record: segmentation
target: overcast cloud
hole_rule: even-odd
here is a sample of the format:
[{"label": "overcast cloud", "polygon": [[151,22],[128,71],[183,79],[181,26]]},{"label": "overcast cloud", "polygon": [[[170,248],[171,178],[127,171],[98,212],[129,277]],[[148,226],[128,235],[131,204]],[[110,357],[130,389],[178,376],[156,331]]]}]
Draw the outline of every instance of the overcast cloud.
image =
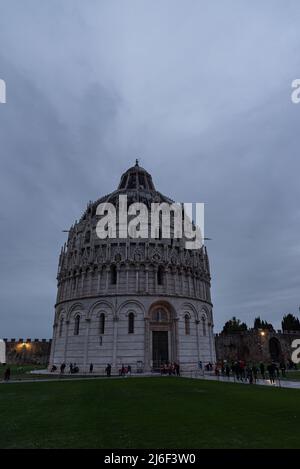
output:
[{"label": "overcast cloud", "polygon": [[216,331],[234,314],[250,325],[258,314],[279,328],[281,315],[286,312],[298,312],[300,275],[300,173],[299,140],[300,106],[291,103],[291,81],[300,77],[300,4],[298,0],[207,1],[79,0],[0,0],[0,76],[7,84],[7,105],[0,104],[0,218],[1,224],[0,263],[0,337],[50,337],[52,332],[58,255],[66,236],[62,231],[80,217],[87,202],[114,190],[122,173],[140,156],[142,166],[150,172],[157,188],[177,201],[206,202],[206,235],[214,239],[208,243],[212,274],[212,293]]}]

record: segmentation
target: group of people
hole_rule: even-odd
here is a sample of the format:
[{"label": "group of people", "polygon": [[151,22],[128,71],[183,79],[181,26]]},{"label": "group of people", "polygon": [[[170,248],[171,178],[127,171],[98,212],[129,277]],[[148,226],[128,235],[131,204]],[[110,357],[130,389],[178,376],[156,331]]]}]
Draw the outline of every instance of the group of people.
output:
[{"label": "group of people", "polygon": [[180,367],[178,363],[174,362],[170,363],[166,363],[161,365],[160,369],[161,375],[173,375],[180,376]]},{"label": "group of people", "polygon": [[[68,364],[69,372],[71,374],[79,373],[79,367],[75,364],[77,363],[72,363]],[[131,374],[131,367],[129,364],[126,368],[123,364],[122,367],[119,373],[119,375]],[[66,363],[63,362],[59,367],[60,373],[62,375],[64,374],[67,367]],[[109,378],[111,375],[111,368],[112,370],[111,364],[107,364],[105,371],[106,374]],[[90,362],[89,369],[89,373],[93,373],[94,368],[94,364]],[[59,368],[54,364],[51,368],[51,372],[56,372]]]},{"label": "group of people", "polygon": [[[69,366],[69,373],[71,374],[78,373],[79,371],[79,367],[75,364],[77,363],[70,363]],[[65,372],[66,367],[66,363],[63,362],[60,366],[60,374],[64,374]],[[56,372],[57,370],[57,366],[55,365],[54,364],[51,368],[51,372]]]},{"label": "group of people", "polygon": [[131,365],[127,365],[127,367],[123,366],[125,365],[123,363],[122,366],[119,370],[119,376],[122,376],[131,375],[132,370]]},{"label": "group of people", "polygon": [[231,362],[224,361],[215,365],[214,371],[216,376],[220,376],[221,375],[230,378],[231,376],[235,378],[239,381],[247,381],[251,384],[259,379],[269,379],[271,383],[275,383],[275,379],[280,379],[280,373],[282,377],[286,377],[286,366],[284,362],[282,362],[279,364],[271,362],[266,365],[263,362],[259,364],[255,364],[247,363],[242,360]]}]

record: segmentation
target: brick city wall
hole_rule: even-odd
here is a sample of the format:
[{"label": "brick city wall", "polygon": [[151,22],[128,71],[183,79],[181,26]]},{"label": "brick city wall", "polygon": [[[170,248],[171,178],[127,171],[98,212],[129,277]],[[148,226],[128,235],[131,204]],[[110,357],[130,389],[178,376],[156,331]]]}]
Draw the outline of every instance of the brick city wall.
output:
[{"label": "brick city wall", "polygon": [[231,361],[242,360],[253,362],[262,362],[279,361],[283,360],[286,362],[291,359],[291,355],[293,350],[291,345],[294,339],[300,339],[300,331],[290,332],[259,330],[252,329],[244,332],[225,334],[216,334],[215,338],[217,361],[227,360]]},{"label": "brick city wall", "polygon": [[6,344],[6,362],[9,364],[21,365],[24,364],[47,365],[49,362],[51,344],[51,340],[45,339],[15,339],[5,339],[4,340]]}]

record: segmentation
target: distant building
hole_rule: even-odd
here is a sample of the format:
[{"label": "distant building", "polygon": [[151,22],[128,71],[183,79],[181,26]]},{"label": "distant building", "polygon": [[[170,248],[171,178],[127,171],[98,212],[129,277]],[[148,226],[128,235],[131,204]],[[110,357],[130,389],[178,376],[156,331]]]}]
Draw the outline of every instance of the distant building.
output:
[{"label": "distant building", "polygon": [[[6,363],[11,364],[19,365],[28,364],[39,365],[43,365],[47,366],[49,362],[51,344],[51,340],[47,339],[31,339],[29,338],[25,339],[21,338],[17,340],[15,338],[9,339],[5,338],[2,342],[4,342],[6,350]],[[1,341],[0,343],[0,352],[1,350]],[[0,356],[0,364],[1,362],[1,354]]]},{"label": "distant building", "polygon": [[217,361],[228,360],[230,361],[243,360],[250,362],[268,362],[273,361],[278,362],[283,361],[288,362],[291,358],[293,350],[291,346],[293,340],[300,338],[300,331],[293,332],[256,329],[249,329],[245,331],[227,334],[225,333],[216,334],[215,339]]},{"label": "distant building", "polygon": [[76,363],[80,371],[88,371],[91,362],[95,371],[103,372],[108,362],[112,365],[112,370],[116,371],[124,364],[147,371],[159,369],[161,365],[170,362],[178,362],[182,370],[196,369],[200,360],[204,363],[215,361],[212,306],[210,292],[210,271],[206,247],[196,250],[185,250],[183,240],[178,238],[139,239],[121,238],[100,240],[96,234],[97,215],[96,210],[99,202],[110,202],[118,209],[118,195],[127,195],[129,205],[135,202],[142,202],[150,208],[152,202],[174,202],[156,190],[150,174],[137,163],[122,175],[118,189],[89,205],[80,220],[70,228],[68,240],[61,253],[59,260],[57,301],[56,302],[50,365]]},{"label": "distant building", "polygon": [[4,340],[0,339],[0,364],[6,363],[6,344]]}]

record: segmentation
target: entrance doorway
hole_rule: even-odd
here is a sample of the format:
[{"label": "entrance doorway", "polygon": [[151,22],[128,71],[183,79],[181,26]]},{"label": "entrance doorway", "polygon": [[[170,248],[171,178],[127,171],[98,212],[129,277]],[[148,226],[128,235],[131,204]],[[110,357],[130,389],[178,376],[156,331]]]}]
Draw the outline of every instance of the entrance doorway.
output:
[{"label": "entrance doorway", "polygon": [[269,342],[269,350],[271,358],[273,361],[278,362],[281,360],[282,356],[281,346],[279,341],[277,338],[273,337],[272,337]]},{"label": "entrance doorway", "polygon": [[160,370],[161,365],[167,363],[169,359],[168,346],[168,331],[152,331],[152,350],[153,370]]}]

